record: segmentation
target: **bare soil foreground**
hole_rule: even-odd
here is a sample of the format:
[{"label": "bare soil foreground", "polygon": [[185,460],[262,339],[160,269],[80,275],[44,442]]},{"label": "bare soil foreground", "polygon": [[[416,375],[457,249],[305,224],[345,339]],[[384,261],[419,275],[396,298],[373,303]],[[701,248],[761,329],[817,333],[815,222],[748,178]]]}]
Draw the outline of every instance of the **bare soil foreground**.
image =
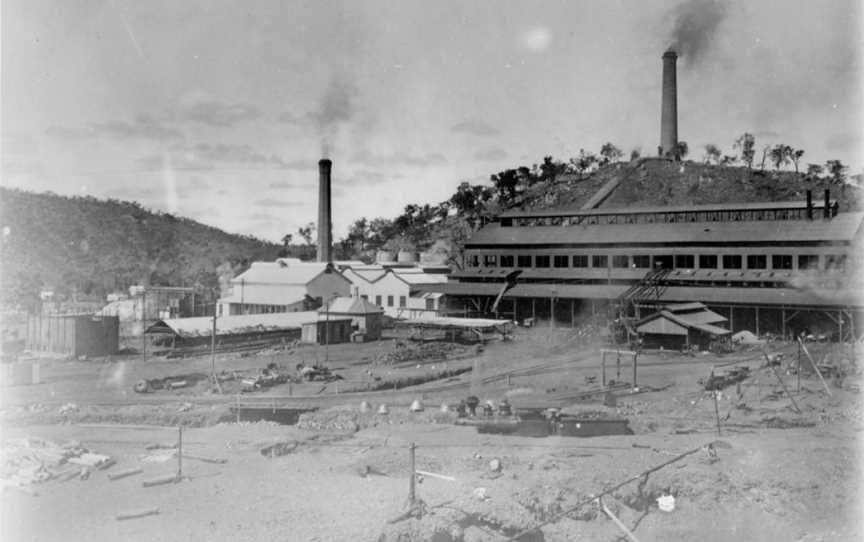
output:
[{"label": "bare soil foreground", "polygon": [[[620,383],[601,390],[600,349],[570,330],[520,330],[513,341],[491,343],[482,351],[448,348],[447,359],[415,359],[390,355],[393,343],[332,346],[327,354],[329,367],[343,378],[338,395],[333,382],[288,383],[241,395],[228,379],[221,395],[210,391],[206,378],[184,388],[137,394],[131,390],[139,379],[209,372],[210,359],[53,361],[42,363],[42,384],[4,389],[2,417],[2,540],[76,541],[113,540],[219,541],[356,540],[406,541],[579,540],[740,540],[849,541],[863,538],[860,373],[847,345],[807,345],[814,360],[843,367],[846,377],[821,380],[811,371],[799,373],[797,345],[782,343],[749,347],[727,355],[655,353],[640,355],[635,390],[628,357],[607,356],[606,378]],[[626,419],[633,434],[586,437],[504,435],[477,431],[478,420],[511,427],[508,418],[458,418],[456,412],[440,412],[441,402],[453,405],[470,394],[499,403],[505,396],[520,414],[555,405],[573,419]],[[217,371],[252,371],[271,363],[287,367],[323,354],[307,347],[243,357],[220,356]],[[240,421],[230,407],[238,405],[316,409],[300,415],[297,425]],[[750,367],[749,376],[715,394],[700,384],[718,364]],[[415,504],[409,507],[409,444],[415,443]],[[468,371],[438,379],[445,367]],[[426,407],[421,413],[408,411],[415,398]],[[181,462],[178,457],[179,426],[183,426]],[[779,363],[768,366],[763,350]],[[388,405],[388,414],[376,413],[380,404]],[[398,382],[428,381],[404,387]]]}]

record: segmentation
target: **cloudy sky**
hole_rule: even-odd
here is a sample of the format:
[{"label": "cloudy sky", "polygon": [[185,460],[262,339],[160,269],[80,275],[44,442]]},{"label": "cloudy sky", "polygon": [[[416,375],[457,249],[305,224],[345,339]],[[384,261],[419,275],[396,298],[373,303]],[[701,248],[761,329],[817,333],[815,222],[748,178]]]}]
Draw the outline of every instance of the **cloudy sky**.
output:
[{"label": "cloudy sky", "polygon": [[340,238],[356,217],[395,216],[408,202],[435,203],[447,198],[461,181],[481,182],[502,169],[539,162],[546,153],[565,159],[610,140],[623,149],[654,153],[659,142],[661,53],[675,40],[679,40],[679,135],[699,158],[706,143],[716,143],[729,154],[735,137],[746,130],[756,134],[758,145],[781,141],[806,150],[805,163],[839,158],[856,172],[862,169],[862,11],[859,0],[763,0],[728,3],[705,1],[439,1],[149,0],[4,0],[2,4],[2,184],[39,191],[136,200],[151,208],[180,214],[231,231],[276,240],[316,217],[317,160],[325,153],[334,160],[334,235]]}]

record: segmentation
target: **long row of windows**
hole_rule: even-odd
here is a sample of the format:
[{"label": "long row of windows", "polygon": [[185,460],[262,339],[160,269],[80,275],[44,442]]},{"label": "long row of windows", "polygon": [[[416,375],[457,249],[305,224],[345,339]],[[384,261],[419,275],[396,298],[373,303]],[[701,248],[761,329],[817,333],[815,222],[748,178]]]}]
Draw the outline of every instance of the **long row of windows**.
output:
[{"label": "long row of windows", "polygon": [[[688,269],[744,269],[746,264],[746,269],[770,269],[779,270],[791,270],[796,256],[789,254],[774,254],[770,255],[751,254],[746,256],[738,254],[708,254],[644,255],[613,255],[595,254],[590,256],[585,254],[563,255],[509,255],[484,254],[482,258],[483,267],[526,268],[600,268],[604,269],[613,268],[650,268],[654,267]],[[823,257],[816,254],[797,254],[797,270],[845,269],[846,256],[841,254],[824,255],[824,265],[820,268],[820,261]],[[475,254],[469,257],[468,266],[473,267],[480,267],[480,256]]]}]

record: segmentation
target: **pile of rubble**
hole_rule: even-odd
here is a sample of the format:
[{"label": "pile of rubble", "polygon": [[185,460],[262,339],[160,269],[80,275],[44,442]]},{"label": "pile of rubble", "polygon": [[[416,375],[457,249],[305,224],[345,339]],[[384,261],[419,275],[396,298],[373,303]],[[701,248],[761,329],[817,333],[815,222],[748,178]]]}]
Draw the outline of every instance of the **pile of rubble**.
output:
[{"label": "pile of rubble", "polygon": [[35,438],[8,439],[0,449],[0,488],[12,487],[21,488],[55,479],[66,480],[76,477],[86,479],[92,469],[103,469],[115,464],[109,456],[95,453],[75,441],[60,444],[47,440]]},{"label": "pile of rubble", "polygon": [[418,362],[446,360],[449,356],[461,354],[465,352],[465,348],[452,343],[434,342],[416,344],[397,341],[394,347],[391,351],[382,353],[376,357],[375,362],[386,365],[405,362]]}]

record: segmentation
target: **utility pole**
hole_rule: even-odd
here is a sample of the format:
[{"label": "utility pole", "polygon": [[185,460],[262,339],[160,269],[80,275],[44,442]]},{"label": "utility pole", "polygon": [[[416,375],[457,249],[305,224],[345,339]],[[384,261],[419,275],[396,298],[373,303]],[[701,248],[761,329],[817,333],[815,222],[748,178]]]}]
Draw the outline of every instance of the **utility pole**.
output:
[{"label": "utility pole", "polygon": [[216,376],[215,367],[215,355],[216,337],[217,317],[215,311],[212,320],[211,343],[211,379],[214,388],[219,390],[220,394],[222,392],[221,387]]},{"label": "utility pole", "polygon": [[141,300],[142,306],[141,316],[142,324],[141,341],[142,361],[146,362],[146,333],[145,335],[146,327],[146,288],[142,288],[142,296]]},{"label": "utility pole", "polygon": [[333,297],[326,299],[325,308],[325,366],[329,366],[329,304]]}]

